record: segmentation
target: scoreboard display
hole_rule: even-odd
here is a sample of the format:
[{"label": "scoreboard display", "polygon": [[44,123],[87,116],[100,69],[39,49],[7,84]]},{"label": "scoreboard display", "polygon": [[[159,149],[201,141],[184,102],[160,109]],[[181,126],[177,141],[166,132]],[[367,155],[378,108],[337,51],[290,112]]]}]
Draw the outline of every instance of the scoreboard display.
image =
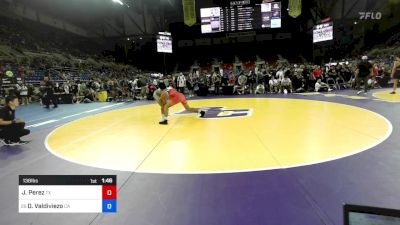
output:
[{"label": "scoreboard display", "polygon": [[157,52],[162,53],[171,53],[173,52],[172,45],[172,38],[171,33],[165,32],[159,32],[159,34],[157,37]]},{"label": "scoreboard display", "polygon": [[19,175],[19,212],[22,213],[116,213],[117,207],[116,175],[88,175],[82,176],[72,175]]},{"label": "scoreboard display", "polygon": [[234,5],[227,7],[200,8],[201,24],[201,33],[206,33],[229,32],[250,30],[268,28],[281,28],[281,2],[270,2],[268,3],[264,3],[253,6],[249,5]]},{"label": "scoreboard display", "polygon": [[329,23],[324,23],[314,26],[313,31],[313,43],[321,42],[326,41],[333,40],[333,22],[327,22]]}]

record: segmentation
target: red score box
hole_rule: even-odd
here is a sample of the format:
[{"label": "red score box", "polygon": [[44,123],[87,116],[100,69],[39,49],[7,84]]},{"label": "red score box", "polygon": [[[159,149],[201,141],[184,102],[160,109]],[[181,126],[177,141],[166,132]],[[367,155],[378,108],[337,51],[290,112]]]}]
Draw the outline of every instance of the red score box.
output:
[{"label": "red score box", "polygon": [[117,197],[117,193],[116,186],[114,185],[103,185],[102,188],[102,199],[116,199]]}]

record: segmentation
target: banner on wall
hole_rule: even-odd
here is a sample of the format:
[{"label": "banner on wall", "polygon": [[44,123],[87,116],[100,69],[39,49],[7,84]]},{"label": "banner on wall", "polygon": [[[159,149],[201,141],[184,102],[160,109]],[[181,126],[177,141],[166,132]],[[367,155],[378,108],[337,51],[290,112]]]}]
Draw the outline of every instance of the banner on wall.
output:
[{"label": "banner on wall", "polygon": [[302,8],[302,4],[301,0],[289,0],[289,15],[294,18],[297,18],[300,14],[301,16]]},{"label": "banner on wall", "polygon": [[184,23],[189,26],[193,26],[196,22],[196,15],[195,0],[182,0],[183,8],[184,19]]}]

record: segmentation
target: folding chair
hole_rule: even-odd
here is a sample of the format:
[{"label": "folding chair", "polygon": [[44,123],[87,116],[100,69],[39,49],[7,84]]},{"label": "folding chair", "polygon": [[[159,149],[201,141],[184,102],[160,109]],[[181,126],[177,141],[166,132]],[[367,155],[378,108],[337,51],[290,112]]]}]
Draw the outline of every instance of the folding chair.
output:
[{"label": "folding chair", "polygon": [[342,86],[345,90],[347,88],[347,84],[346,83],[342,77],[338,77],[336,80],[336,83],[339,90],[341,89]]},{"label": "folding chair", "polygon": [[329,77],[327,78],[326,79],[326,83],[329,87],[331,89],[337,89],[337,85],[335,80],[333,78]]}]

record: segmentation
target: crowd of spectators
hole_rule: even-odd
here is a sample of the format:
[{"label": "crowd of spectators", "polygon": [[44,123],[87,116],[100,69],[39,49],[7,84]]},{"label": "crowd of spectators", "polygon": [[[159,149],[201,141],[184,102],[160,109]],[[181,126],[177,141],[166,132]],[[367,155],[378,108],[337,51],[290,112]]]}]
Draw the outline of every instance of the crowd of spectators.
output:
[{"label": "crowd of spectators", "polygon": [[[31,102],[39,101],[42,97],[44,93],[45,85],[44,79],[48,77],[52,82],[55,94],[71,94],[73,97],[73,102],[90,102],[97,101],[99,92],[106,91],[110,100],[122,101],[136,99],[142,99],[146,97],[146,88],[143,88],[149,83],[150,75],[134,68],[135,67],[113,64],[97,68],[89,66],[69,67],[53,65],[49,67],[45,66],[36,66],[28,65],[20,66],[10,63],[0,61],[0,73],[2,80],[1,89],[3,97],[10,94],[11,92],[19,96],[24,96],[24,104]],[[12,78],[5,74],[12,73]],[[8,83],[3,81],[13,80]],[[38,65],[44,65],[39,63]]]},{"label": "crowd of spectators", "polygon": [[[2,98],[12,92],[18,95],[24,104],[41,100],[44,92],[44,77],[49,77],[53,84],[54,92],[58,94],[71,94],[74,103],[99,101],[99,93],[107,92],[107,101],[129,101],[139,99],[152,99],[152,94],[159,82],[163,82],[168,86],[172,86],[188,96],[210,94],[234,94],[238,95],[249,94],[283,93],[332,91],[336,89],[355,88],[356,84],[355,73],[359,59],[350,59],[319,65],[309,63],[267,62],[260,64],[253,62],[245,62],[240,69],[232,67],[224,68],[221,64],[219,69],[201,68],[194,71],[178,72],[166,75],[143,72],[131,66],[113,63],[113,59],[92,55],[77,54],[73,56],[71,45],[63,44],[67,38],[58,39],[59,35],[51,35],[51,37],[36,32],[29,32],[29,26],[21,27],[21,22],[9,19],[0,21],[0,46],[11,46],[20,48],[20,55],[13,57],[6,55],[2,57],[0,47],[0,74],[2,79],[1,90]],[[370,60],[373,64],[373,74],[367,81],[371,89],[386,83],[392,63],[391,54],[383,54],[383,56],[375,56]],[[18,80],[8,83],[2,81],[9,78],[8,73],[13,74]],[[399,43],[397,33],[388,42],[395,46]],[[64,31],[60,31],[62,37]],[[51,28],[49,32],[54,32]]]},{"label": "crowd of spectators", "polygon": [[[199,72],[198,71],[176,76],[176,81],[169,85],[176,87],[182,92],[183,86],[181,81],[185,79],[187,93],[190,94],[204,90],[208,93],[215,94],[227,93],[222,91],[223,87],[229,86],[233,87],[231,94],[238,94],[236,95],[249,94],[282,93],[285,94],[297,92],[308,92],[331,91],[336,89],[351,88],[356,88],[355,74],[357,67],[357,61],[352,62],[332,63],[323,66],[307,64],[267,65],[263,65],[236,71],[229,70],[218,72],[216,71],[211,73],[207,71]],[[389,76],[390,65],[387,65],[377,59],[373,64],[373,74],[368,81],[369,88],[375,88],[379,87],[380,80]]]},{"label": "crowd of spectators", "polygon": [[[0,73],[4,79],[6,73],[14,68],[15,76],[22,78],[6,90],[2,84],[4,97],[11,91],[17,94],[25,105],[40,100],[43,94],[44,86],[43,77],[48,77],[53,81],[55,94],[71,94],[74,103],[88,103],[98,101],[100,92],[107,92],[107,101],[129,101],[141,99],[152,99],[152,93],[156,88],[159,82],[163,82],[168,86],[174,87],[181,92],[189,96],[211,94],[230,94],[234,95],[253,94],[279,93],[286,94],[292,93],[330,91],[337,89],[356,88],[355,77],[357,61],[335,63],[331,63],[322,66],[309,64],[290,64],[260,65],[242,70],[222,70],[218,72],[202,71],[183,72],[167,75],[146,73],[129,66],[115,67],[117,66],[95,68],[87,65],[78,67],[65,67],[58,66],[46,67],[45,62],[37,62],[39,66],[28,65],[22,66],[14,66],[9,63],[0,63]],[[380,87],[381,80],[389,76],[390,64],[386,64],[387,59],[377,58],[373,60],[373,76],[369,77],[368,84],[370,88]],[[39,81],[29,82],[29,78],[39,71],[44,74]],[[224,87],[231,87],[228,92],[224,91]]]}]

